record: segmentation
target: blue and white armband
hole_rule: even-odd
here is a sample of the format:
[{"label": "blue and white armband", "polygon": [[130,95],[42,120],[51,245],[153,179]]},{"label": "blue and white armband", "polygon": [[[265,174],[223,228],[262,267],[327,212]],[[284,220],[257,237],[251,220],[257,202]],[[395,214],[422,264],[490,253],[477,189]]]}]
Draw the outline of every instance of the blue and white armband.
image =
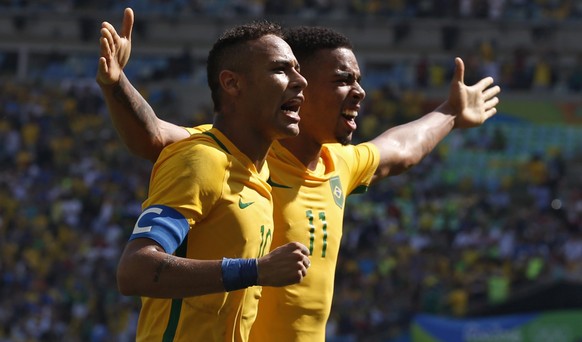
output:
[{"label": "blue and white armband", "polygon": [[140,238],[148,238],[158,242],[167,253],[171,254],[175,252],[185,239],[189,231],[189,225],[187,219],[179,212],[173,208],[163,205],[152,205],[144,210],[137,220],[129,240]]}]

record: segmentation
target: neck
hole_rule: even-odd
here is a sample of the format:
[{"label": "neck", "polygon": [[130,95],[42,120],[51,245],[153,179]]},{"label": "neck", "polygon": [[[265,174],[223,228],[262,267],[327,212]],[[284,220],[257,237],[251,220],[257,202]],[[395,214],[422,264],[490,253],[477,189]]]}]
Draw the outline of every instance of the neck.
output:
[{"label": "neck", "polygon": [[304,136],[300,133],[298,136],[281,140],[279,142],[295,156],[303,165],[310,170],[315,170],[319,160],[321,152],[322,145],[314,140]]},{"label": "neck", "polygon": [[266,138],[262,135],[256,132],[250,127],[245,126],[244,123],[238,122],[234,120],[225,119],[222,115],[218,114],[215,119],[213,126],[219,130],[244,154],[248,157],[255,166],[258,171],[260,171],[265,162],[267,155],[272,143],[272,140]]}]

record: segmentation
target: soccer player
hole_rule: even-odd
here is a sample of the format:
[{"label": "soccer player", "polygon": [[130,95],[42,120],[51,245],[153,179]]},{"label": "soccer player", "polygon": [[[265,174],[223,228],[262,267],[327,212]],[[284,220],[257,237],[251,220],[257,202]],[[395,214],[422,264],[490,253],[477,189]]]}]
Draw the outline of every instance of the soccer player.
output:
[{"label": "soccer player", "polygon": [[[279,246],[291,241],[301,241],[309,248],[311,263],[310,273],[302,283],[281,288],[264,288],[259,304],[259,313],[251,332],[251,341],[324,341],[326,324],[331,308],[335,270],[342,232],[342,219],[347,195],[365,190],[371,181],[403,172],[421,161],[452,129],[479,126],[496,113],[497,98],[500,88],[493,85],[494,80],[488,76],[470,87],[464,84],[464,64],[460,58],[455,59],[456,66],[448,97],[437,109],[412,122],[388,129],[373,140],[355,146],[350,144],[356,125],[355,120],[365,93],[360,84],[360,69],[350,41],[344,36],[332,30],[319,27],[300,27],[288,30],[285,38],[292,48],[301,65],[301,72],[310,84],[304,91],[305,101],[301,107],[300,134],[296,137],[286,138],[274,143],[268,155],[274,204],[275,229],[272,247]],[[125,95],[132,99],[131,104],[112,114],[117,129],[132,152],[152,161],[156,160],[161,149],[168,144],[204,130],[209,127],[183,128],[159,119],[141,96],[121,73],[119,84]],[[124,50],[130,45],[128,27],[133,18],[126,17],[120,37],[112,27],[106,27]],[[127,62],[128,52],[119,52],[116,68],[121,69]]]},{"label": "soccer player", "polygon": [[[302,92],[307,83],[300,74],[298,64],[289,46],[281,37],[280,26],[267,22],[258,22],[229,29],[217,40],[208,56],[208,77],[216,114],[214,126],[203,134],[197,134],[163,149],[152,170],[149,194],[119,262],[117,277],[120,291],[126,295],[138,295],[143,297],[137,332],[137,341],[246,341],[256,314],[261,287],[256,285],[279,287],[300,282],[305,276],[310,263],[306,246],[294,241],[272,250],[270,246],[274,227],[271,188],[267,182],[268,170],[264,163],[273,140],[297,135],[299,118],[298,111],[303,99]],[[97,79],[111,109],[118,104],[117,83],[112,81],[110,63],[118,50],[109,36],[101,39],[101,55]]]}]

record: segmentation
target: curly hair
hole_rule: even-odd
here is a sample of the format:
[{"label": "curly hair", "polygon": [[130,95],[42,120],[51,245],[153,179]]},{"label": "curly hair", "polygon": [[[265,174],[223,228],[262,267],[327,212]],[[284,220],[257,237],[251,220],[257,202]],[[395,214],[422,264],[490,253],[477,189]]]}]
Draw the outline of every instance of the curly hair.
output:
[{"label": "curly hair", "polygon": [[344,35],[332,29],[316,26],[297,26],[299,27],[287,28],[284,32],[284,38],[289,45],[300,64],[304,61],[312,57],[318,51],[322,49],[327,49],[346,48],[353,51],[353,46],[350,40]]}]

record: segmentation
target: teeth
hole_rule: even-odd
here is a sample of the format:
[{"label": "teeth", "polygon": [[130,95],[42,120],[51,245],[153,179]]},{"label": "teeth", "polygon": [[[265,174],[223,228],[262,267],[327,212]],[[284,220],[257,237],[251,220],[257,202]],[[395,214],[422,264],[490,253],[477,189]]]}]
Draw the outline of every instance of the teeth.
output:
[{"label": "teeth", "polygon": [[297,112],[299,109],[303,101],[299,100],[292,99],[281,106],[281,109],[286,111]]},{"label": "teeth", "polygon": [[355,118],[358,116],[358,112],[354,110],[350,111],[351,110],[347,110],[343,112],[342,115],[348,118],[354,119]]}]

